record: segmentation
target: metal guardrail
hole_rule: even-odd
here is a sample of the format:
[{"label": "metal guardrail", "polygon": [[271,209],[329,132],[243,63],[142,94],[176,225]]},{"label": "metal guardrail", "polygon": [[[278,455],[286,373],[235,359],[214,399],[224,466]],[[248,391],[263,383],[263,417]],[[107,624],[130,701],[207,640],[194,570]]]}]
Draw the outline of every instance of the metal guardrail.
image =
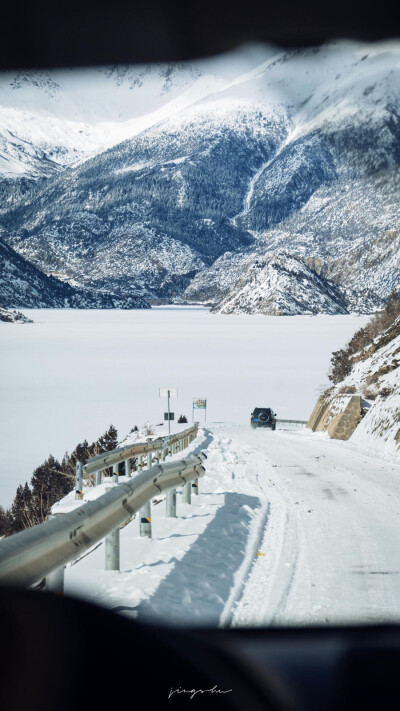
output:
[{"label": "metal guardrail", "polygon": [[[204,474],[202,462],[206,457],[205,453],[174,462],[152,465],[152,453],[159,452],[162,460],[187,446],[198,434],[198,424],[175,435],[118,449],[90,459],[86,464],[77,463],[77,480],[81,483],[83,469],[89,468],[90,473],[101,471],[113,462],[114,474],[111,489],[94,500],[87,502],[83,501],[80,492],[79,501],[68,502],[65,506],[72,505],[76,508],[72,511],[64,512],[62,506],[55,505],[53,514],[46,522],[20,532],[0,541],[0,582],[25,586],[33,585],[43,579],[47,579],[47,588],[55,592],[63,592],[65,565],[80,557],[105,538],[106,545],[105,566],[107,570],[120,570],[119,528],[128,522],[140,510],[140,534],[151,538],[151,501],[154,495],[167,491],[167,516],[176,517],[176,487],[183,487],[182,502],[191,504],[191,491],[198,493],[198,478]],[[134,456],[142,457],[147,452],[147,469],[143,472],[141,460],[135,478],[120,481],[115,471],[120,461],[127,461]]]},{"label": "metal guardrail", "polygon": [[299,420],[281,419],[277,419],[277,422],[280,423],[285,423],[302,424],[307,424],[308,421]]},{"label": "metal guardrail", "polygon": [[36,583],[80,556],[106,537],[106,557],[107,569],[119,569],[119,527],[131,519],[134,514],[155,495],[174,487],[186,485],[204,474],[202,462],[207,456],[203,453],[183,460],[155,466],[139,474],[129,482],[120,483],[94,501],[86,502],[74,511],[55,516],[43,523],[9,537],[0,542],[0,582],[28,586]]},{"label": "metal guardrail", "polygon": [[138,459],[136,470],[143,468],[143,456],[159,452],[160,454],[160,459],[164,459],[167,453],[174,454],[184,448],[197,436],[199,423],[196,424],[178,433],[147,442],[143,442],[132,445],[128,445],[91,457],[86,463],[76,462],[76,479],[75,498],[78,499],[82,497],[83,480],[84,476],[96,474],[96,485],[100,484],[102,480],[102,471],[113,465],[114,480],[117,480],[119,472],[118,464],[125,462],[128,477],[132,476],[132,459]]}]

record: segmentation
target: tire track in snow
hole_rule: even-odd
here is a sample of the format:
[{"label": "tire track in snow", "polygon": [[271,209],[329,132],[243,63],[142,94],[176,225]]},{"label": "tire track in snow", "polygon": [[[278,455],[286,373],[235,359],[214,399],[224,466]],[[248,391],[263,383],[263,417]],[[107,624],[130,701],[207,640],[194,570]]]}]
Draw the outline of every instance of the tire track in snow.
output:
[{"label": "tire track in snow", "polygon": [[235,575],[235,582],[219,621],[219,627],[228,627],[231,625],[235,607],[238,603],[243,593],[244,588],[252,567],[264,533],[267,523],[270,510],[270,504],[268,502],[261,507],[257,522],[252,528],[247,545],[245,557],[242,564]]},{"label": "tire track in snow", "polygon": [[[300,532],[296,515],[290,514],[287,504],[288,492],[279,490],[273,478],[275,473],[268,452],[264,452],[252,447],[238,447],[235,441],[237,459],[242,460],[242,468],[246,470],[239,486],[243,486],[244,480],[254,494],[256,489],[263,503],[259,514],[253,525],[249,536],[245,558],[235,577],[235,583],[220,619],[219,627],[225,627],[237,624],[260,624],[260,620],[265,624],[271,624],[283,614],[298,568]],[[231,444],[231,440],[221,440],[226,445]],[[256,556],[258,550],[263,554],[259,557]]]},{"label": "tire track in snow", "polygon": [[236,442],[232,449],[232,439],[228,437],[219,437],[214,439],[214,445],[224,463],[229,466],[231,479],[227,488],[234,490],[247,491],[253,495],[260,495],[260,508],[254,513],[254,517],[247,541],[244,559],[234,575],[234,582],[219,620],[219,627],[230,627],[234,611],[242,595],[257,553],[264,535],[270,511],[270,503],[266,499],[264,489],[256,466],[252,464],[252,460],[257,453],[253,448],[237,446]]},{"label": "tire track in snow", "polygon": [[269,625],[278,622],[283,614],[292,589],[295,578],[298,573],[298,564],[300,556],[300,543],[302,536],[295,516],[290,514],[284,498],[276,489],[275,484],[269,483],[270,492],[269,515],[259,546],[264,555],[253,560],[253,565],[241,598],[234,612],[232,619],[232,626],[250,626]]}]

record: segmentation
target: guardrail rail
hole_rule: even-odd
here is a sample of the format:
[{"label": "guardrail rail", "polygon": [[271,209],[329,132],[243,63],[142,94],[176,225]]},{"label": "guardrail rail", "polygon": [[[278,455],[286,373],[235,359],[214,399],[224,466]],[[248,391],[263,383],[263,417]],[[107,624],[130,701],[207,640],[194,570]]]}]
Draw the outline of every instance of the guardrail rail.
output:
[{"label": "guardrail rail", "polygon": [[[92,458],[85,463],[77,462],[75,500],[54,505],[52,514],[46,522],[20,532],[0,541],[0,582],[28,587],[46,578],[46,588],[54,592],[64,592],[64,566],[79,558],[105,538],[105,570],[120,570],[120,527],[129,522],[140,511],[140,534],[151,538],[151,501],[154,496],[166,490],[166,516],[176,517],[176,487],[183,487],[182,498],[183,503],[191,503],[191,492],[198,494],[198,478],[204,475],[205,470],[202,463],[207,456],[203,453],[166,463],[166,457],[183,451],[198,434],[198,423],[182,432],[148,442],[125,446]],[[113,465],[113,475],[109,490],[88,503],[82,499],[83,474],[96,474],[96,484],[101,484],[101,471]],[[126,467],[124,480],[119,479],[119,462],[125,462]]]},{"label": "guardrail rail", "polygon": [[280,423],[289,423],[298,424],[302,424],[306,425],[308,421],[299,420],[287,419],[277,419],[277,422]]}]

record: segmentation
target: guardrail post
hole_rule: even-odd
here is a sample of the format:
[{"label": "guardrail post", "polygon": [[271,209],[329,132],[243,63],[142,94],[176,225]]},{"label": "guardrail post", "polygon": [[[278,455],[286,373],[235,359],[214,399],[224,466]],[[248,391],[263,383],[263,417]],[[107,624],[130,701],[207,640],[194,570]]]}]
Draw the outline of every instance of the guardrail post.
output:
[{"label": "guardrail post", "polygon": [[147,537],[151,538],[152,533],[151,528],[151,504],[149,500],[140,510],[140,536]]},{"label": "guardrail post", "polygon": [[[140,510],[140,536],[145,537],[151,538],[152,534],[151,519],[151,503],[149,500]],[[147,468],[151,468],[152,464],[152,454],[148,452],[147,457]]]},{"label": "guardrail post", "polygon": [[76,464],[76,477],[75,496],[75,500],[77,500],[82,499],[83,479],[83,466],[81,462],[77,461]]},{"label": "guardrail post", "polygon": [[120,531],[118,527],[106,537],[105,542],[105,566],[106,570],[120,571]]},{"label": "guardrail post", "polygon": [[191,481],[184,483],[182,494],[182,503],[192,504],[191,503],[191,491],[192,485]]},{"label": "guardrail post", "polygon": [[132,477],[132,463],[131,459],[127,459],[125,462],[125,475],[130,478]]},{"label": "guardrail post", "polygon": [[176,490],[175,488],[173,489],[168,489],[166,493],[166,516],[169,517],[176,517]]},{"label": "guardrail post", "polygon": [[95,473],[95,486],[97,486],[101,484],[102,482],[102,470],[100,470]]},{"label": "guardrail post", "polygon": [[117,482],[118,484],[119,469],[119,465],[118,463],[113,465],[113,482]]}]

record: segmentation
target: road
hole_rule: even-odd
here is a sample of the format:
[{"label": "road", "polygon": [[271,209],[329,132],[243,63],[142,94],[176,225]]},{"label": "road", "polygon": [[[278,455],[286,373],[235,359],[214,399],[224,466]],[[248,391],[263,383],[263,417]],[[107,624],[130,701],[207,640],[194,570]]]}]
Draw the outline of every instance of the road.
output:
[{"label": "road", "polygon": [[225,481],[230,489],[258,496],[262,505],[253,525],[259,528],[247,557],[253,556],[252,568],[243,577],[222,616],[222,624],[297,624],[359,621],[372,622],[400,619],[400,464],[355,449],[350,443],[331,440],[324,434],[316,435],[305,429],[294,431],[280,429],[275,432],[232,426],[215,430],[207,468],[217,467],[221,476],[224,465],[227,473]]},{"label": "road", "polygon": [[361,451],[348,442],[330,440],[327,434],[281,425],[275,430],[253,430],[248,426],[215,424],[200,433],[185,454],[207,451],[206,474],[199,482],[199,496],[193,496],[191,505],[183,503],[178,491],[177,518],[165,518],[165,496],[157,497],[152,506],[153,536],[151,540],[139,537],[138,518],[121,530],[121,572],[104,571],[104,546],[66,570],[66,590],[135,617],[155,617],[178,624],[243,625],[265,625],[400,621],[400,462]]}]

